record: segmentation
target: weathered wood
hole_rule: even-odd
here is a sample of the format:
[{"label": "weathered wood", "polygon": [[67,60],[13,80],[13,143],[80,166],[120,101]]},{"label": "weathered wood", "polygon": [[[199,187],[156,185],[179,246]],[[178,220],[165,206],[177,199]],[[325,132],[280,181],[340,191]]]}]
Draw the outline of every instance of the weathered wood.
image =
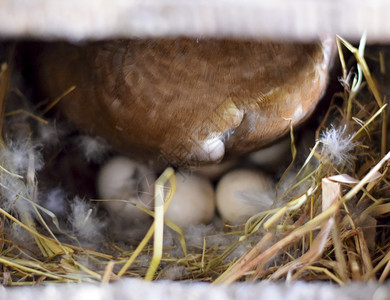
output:
[{"label": "weathered wood", "polygon": [[385,42],[390,40],[390,19],[388,15],[390,8],[390,1],[383,0],[239,0],[84,0],[0,0],[0,36],[4,38],[12,37],[79,40],[86,39],[100,39],[112,37],[154,37],[183,35],[194,37],[225,37],[273,39],[278,38],[301,40],[311,40],[324,33],[336,33],[350,40],[358,40],[364,30],[368,32],[368,39],[372,42]]}]

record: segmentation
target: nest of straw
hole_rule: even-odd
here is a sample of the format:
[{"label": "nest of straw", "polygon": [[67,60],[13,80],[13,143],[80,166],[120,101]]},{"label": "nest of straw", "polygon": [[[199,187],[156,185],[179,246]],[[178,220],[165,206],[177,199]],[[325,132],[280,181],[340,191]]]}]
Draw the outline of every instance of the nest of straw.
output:
[{"label": "nest of straw", "polygon": [[[389,196],[389,177],[388,172],[390,155],[387,140],[387,110],[382,83],[387,75],[385,54],[379,51],[366,61],[364,37],[357,49],[339,36],[337,41],[342,70],[340,77],[342,90],[334,95],[328,110],[316,132],[309,154],[305,160],[296,159],[300,154],[294,143],[294,133],[291,128],[291,143],[292,161],[282,177],[281,183],[293,169],[298,170],[277,206],[254,216],[242,227],[225,226],[221,232],[204,237],[202,246],[186,245],[186,237],[181,228],[164,218],[164,212],[175,190],[174,169],[168,168],[156,182],[155,201],[165,205],[157,205],[154,212],[146,211],[154,217],[153,223],[141,241],[136,245],[127,248],[115,243],[106,246],[104,251],[83,247],[74,236],[64,242],[58,234],[60,226],[54,213],[40,206],[36,198],[39,187],[35,174],[33,152],[30,157],[26,174],[20,174],[3,158],[0,168],[1,197],[13,195],[15,206],[0,206],[0,262],[2,267],[0,277],[4,285],[30,285],[46,282],[111,282],[127,276],[144,278],[149,281],[161,278],[171,269],[180,270],[177,280],[193,280],[227,284],[236,281],[268,279],[311,280],[324,280],[343,284],[353,280],[377,280],[381,282],[388,278],[390,270],[390,247],[387,222],[390,211]],[[48,122],[36,114],[20,109],[5,112],[5,104],[10,91],[10,64],[4,61],[0,69],[0,84],[1,126],[6,119],[16,115],[28,115],[34,118],[32,122]],[[176,235],[181,255],[176,257],[164,245],[164,227],[170,228]],[[344,58],[346,52],[352,53],[355,61],[350,68]],[[215,237],[229,239],[229,243],[221,244],[209,243]],[[2,140],[0,145],[3,153],[11,146]],[[19,238],[11,231],[22,232],[26,238]],[[47,223],[48,218],[55,225],[56,231]],[[4,136],[9,128],[1,127]],[[241,256],[236,250],[241,247]],[[25,208],[16,209],[18,205]]]}]

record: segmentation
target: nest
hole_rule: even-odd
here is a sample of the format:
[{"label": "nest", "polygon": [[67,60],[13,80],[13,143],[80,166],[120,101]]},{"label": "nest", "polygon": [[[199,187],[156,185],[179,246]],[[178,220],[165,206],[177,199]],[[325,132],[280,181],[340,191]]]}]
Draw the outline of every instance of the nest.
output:
[{"label": "nest", "polygon": [[[390,245],[387,222],[390,210],[388,164],[390,158],[387,141],[387,118],[386,99],[380,95],[385,87],[381,85],[387,75],[385,54],[379,50],[369,59],[364,55],[365,37],[357,49],[339,36],[337,40],[342,70],[340,80],[343,91],[334,94],[328,110],[316,131],[310,152],[305,160],[299,159],[300,151],[295,145],[293,128],[290,133],[292,161],[280,179],[280,184],[291,178],[275,207],[251,217],[243,226],[235,227],[224,225],[219,230],[203,235],[199,244],[189,244],[187,233],[168,219],[164,219],[164,213],[175,190],[175,171],[169,167],[156,182],[155,201],[165,205],[156,205],[155,211],[145,211],[155,218],[143,238],[135,245],[112,241],[96,249],[81,241],[82,236],[66,231],[54,212],[42,206],[38,198],[40,185],[35,174],[42,164],[35,142],[34,129],[49,122],[42,115],[38,115],[34,109],[15,108],[5,111],[5,104],[11,93],[18,93],[10,84],[10,65],[3,61],[0,72],[1,129],[5,138],[13,129],[2,125],[12,119],[23,124],[25,131],[21,138],[26,146],[22,150],[4,138],[1,142],[0,189],[1,193],[0,222],[0,261],[2,268],[0,275],[4,285],[32,285],[44,282],[111,282],[129,276],[154,280],[164,278],[202,281],[227,284],[235,281],[262,280],[324,280],[344,284],[352,280],[377,280],[381,282],[388,278],[390,270]],[[93,211],[80,200],[78,209],[82,214],[81,227],[102,228],[98,218],[93,220]],[[344,58],[345,51],[351,52],[356,61],[350,70]],[[167,233],[175,241],[166,246]],[[24,150],[23,159],[15,156],[15,152]],[[62,97],[48,105],[45,113]],[[85,239],[100,239],[96,235]]]}]

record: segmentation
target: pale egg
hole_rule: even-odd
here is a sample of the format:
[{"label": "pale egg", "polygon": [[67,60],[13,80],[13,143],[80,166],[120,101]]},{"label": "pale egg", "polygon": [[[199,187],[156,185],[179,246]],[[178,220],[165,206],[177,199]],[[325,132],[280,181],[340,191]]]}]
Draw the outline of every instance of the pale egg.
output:
[{"label": "pale egg", "polygon": [[272,145],[252,153],[248,155],[248,160],[258,165],[265,166],[269,166],[280,165],[281,161],[283,161],[287,159],[291,160],[291,143],[289,139],[284,139]]},{"label": "pale egg", "polygon": [[209,223],[214,216],[215,210],[215,195],[213,187],[210,182],[210,181],[205,178],[198,175],[187,173],[176,173],[176,191],[167,210],[165,215],[167,219],[169,219],[178,225],[184,227],[193,224]]},{"label": "pale egg", "polygon": [[106,208],[112,217],[120,219],[121,221],[130,222],[142,221],[150,218],[150,216],[132,204],[137,204],[148,209],[152,209],[154,198],[154,188],[155,176],[152,170],[147,167],[128,158],[120,155],[109,160],[101,169],[98,175],[97,184],[99,197],[103,199],[102,203]]},{"label": "pale egg", "polygon": [[217,208],[223,220],[231,224],[241,224],[246,222],[248,218],[260,212],[268,209],[273,203],[275,195],[275,189],[272,180],[264,174],[253,170],[248,170],[243,169],[232,171],[226,174],[218,183],[216,191],[216,198]]},{"label": "pale egg", "polygon": [[191,170],[200,175],[212,181],[217,179],[221,177],[222,173],[223,174],[233,167],[236,163],[236,161],[227,161],[216,164],[192,167]]}]

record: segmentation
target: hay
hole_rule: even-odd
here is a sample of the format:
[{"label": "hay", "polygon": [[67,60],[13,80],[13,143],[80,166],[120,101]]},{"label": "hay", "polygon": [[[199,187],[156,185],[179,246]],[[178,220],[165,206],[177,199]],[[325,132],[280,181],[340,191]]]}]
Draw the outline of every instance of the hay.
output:
[{"label": "hay", "polygon": [[[381,76],[387,76],[383,52],[375,55],[371,68],[379,67],[380,73],[371,73],[365,58],[365,36],[357,49],[338,36],[338,47],[342,70],[343,91],[333,96],[329,109],[316,132],[316,138],[305,161],[298,160],[300,148],[295,145],[293,129],[291,127],[291,148],[293,160],[281,179],[280,186],[295,172],[295,177],[281,195],[275,207],[252,217],[241,227],[222,226],[217,219],[214,224],[182,229],[163,216],[175,187],[173,169],[167,169],[156,184],[156,202],[160,203],[155,212],[142,209],[156,219],[143,238],[137,245],[127,243],[126,231],[121,237],[123,241],[108,239],[90,244],[91,248],[85,247],[79,236],[63,229],[63,225],[54,213],[43,207],[37,195],[40,187],[35,175],[41,166],[39,153],[35,149],[34,128],[31,124],[49,124],[43,115],[62,99],[55,99],[40,115],[34,110],[23,107],[4,112],[6,97],[10,98],[10,71],[6,62],[0,66],[0,108],[1,124],[24,124],[24,132],[20,139],[28,146],[24,148],[9,139],[1,143],[0,186],[1,190],[0,259],[2,266],[0,277],[4,285],[31,285],[46,282],[112,282],[124,277],[137,277],[149,280],[167,278],[178,280],[192,280],[228,284],[238,280],[249,281],[264,279],[277,280],[281,279],[314,281],[323,280],[344,284],[352,280],[377,280],[381,283],[388,278],[390,270],[390,258],[387,220],[390,212],[388,171],[390,155],[387,143],[387,103],[377,86]],[[357,62],[356,75],[349,68],[344,56],[345,48],[353,54]],[[16,148],[25,151],[19,155],[28,159],[17,167],[9,156]],[[85,221],[103,222],[90,206],[85,206]],[[1,126],[4,138],[10,135],[10,127]],[[154,244],[150,242],[154,233]],[[73,87],[64,93],[73,91]]]}]

